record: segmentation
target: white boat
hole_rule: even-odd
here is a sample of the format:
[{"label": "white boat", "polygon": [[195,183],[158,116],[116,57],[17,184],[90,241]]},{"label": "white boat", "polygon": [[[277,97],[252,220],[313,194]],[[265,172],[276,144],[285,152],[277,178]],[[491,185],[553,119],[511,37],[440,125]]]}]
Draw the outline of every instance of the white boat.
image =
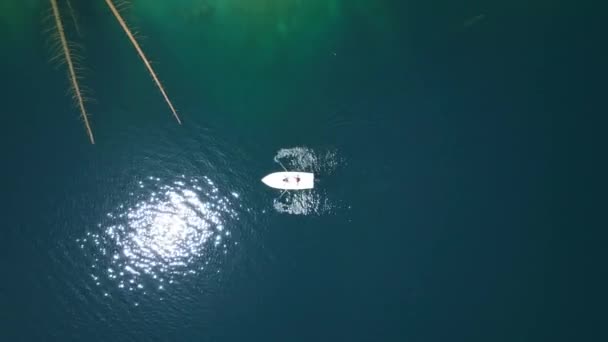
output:
[{"label": "white boat", "polygon": [[312,189],[314,186],[314,174],[306,172],[291,172],[286,171],[282,172],[277,172],[269,174],[263,178],[262,177],[262,182],[270,187],[283,190],[297,190]]}]

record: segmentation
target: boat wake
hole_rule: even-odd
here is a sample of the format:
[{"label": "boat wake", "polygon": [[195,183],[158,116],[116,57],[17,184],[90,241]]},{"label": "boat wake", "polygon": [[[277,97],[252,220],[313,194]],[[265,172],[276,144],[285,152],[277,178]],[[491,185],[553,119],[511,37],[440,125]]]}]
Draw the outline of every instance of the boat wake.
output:
[{"label": "boat wake", "polygon": [[[326,176],[331,175],[344,162],[338,155],[336,150],[318,152],[306,147],[292,147],[294,148],[279,149],[273,160],[289,170],[307,172],[311,172],[315,174],[315,181]],[[326,190],[315,186],[315,189],[296,191],[288,191],[278,198],[273,199],[273,207],[277,212],[298,215],[320,215],[332,213],[338,206],[334,201],[330,200]]]},{"label": "boat wake", "polygon": [[318,175],[329,175],[333,173],[341,163],[345,162],[339,158],[336,150],[329,150],[322,153],[318,153],[311,149],[306,147],[292,147],[294,148],[280,149],[274,157],[275,162],[280,163],[289,169],[292,170],[312,172]]}]

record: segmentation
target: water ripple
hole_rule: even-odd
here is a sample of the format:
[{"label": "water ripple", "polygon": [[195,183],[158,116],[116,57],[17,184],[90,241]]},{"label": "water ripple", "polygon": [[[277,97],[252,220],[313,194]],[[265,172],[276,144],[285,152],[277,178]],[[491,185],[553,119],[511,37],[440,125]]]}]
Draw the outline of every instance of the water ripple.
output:
[{"label": "water ripple", "polygon": [[340,208],[340,204],[334,200],[330,200],[327,193],[323,188],[319,189],[319,176],[326,177],[330,175],[340,166],[345,164],[345,160],[339,156],[336,150],[328,150],[323,152],[319,152],[307,147],[294,147],[290,148],[283,148],[278,151],[274,158],[275,162],[290,170],[297,170],[315,173],[315,188],[310,190],[286,192],[277,197],[273,201],[273,207],[277,212],[298,215],[321,215],[330,213],[334,210]]}]

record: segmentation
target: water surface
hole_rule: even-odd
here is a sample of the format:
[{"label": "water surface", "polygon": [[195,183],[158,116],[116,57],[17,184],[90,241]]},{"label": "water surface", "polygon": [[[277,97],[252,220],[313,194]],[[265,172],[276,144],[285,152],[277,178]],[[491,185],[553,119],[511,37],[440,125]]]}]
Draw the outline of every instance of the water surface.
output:
[{"label": "water surface", "polygon": [[[125,16],[142,34],[141,42],[184,121],[177,125],[146,70],[103,3],[71,0],[80,17],[82,39],[70,25],[67,33],[85,47],[82,54],[87,71],[83,80],[97,101],[90,104],[97,145],[89,145],[77,112],[66,93],[68,83],[63,69],[50,66],[43,27],[28,18],[41,18],[49,4],[34,1],[5,6],[3,19],[2,88],[2,225],[0,244],[0,341],[522,341],[596,339],[594,320],[575,314],[585,309],[568,295],[586,296],[571,275],[585,275],[563,252],[576,237],[555,235],[553,190],[561,170],[556,168],[555,135],[573,126],[574,99],[582,92],[565,95],[560,83],[583,84],[581,75],[562,66],[576,57],[575,51],[593,51],[595,45],[576,38],[582,14],[562,6],[544,6],[520,2],[492,6],[476,2],[310,1],[230,0],[134,1]],[[260,183],[264,175],[282,169],[277,160],[289,168],[313,171],[318,177],[315,190],[282,195]]]}]

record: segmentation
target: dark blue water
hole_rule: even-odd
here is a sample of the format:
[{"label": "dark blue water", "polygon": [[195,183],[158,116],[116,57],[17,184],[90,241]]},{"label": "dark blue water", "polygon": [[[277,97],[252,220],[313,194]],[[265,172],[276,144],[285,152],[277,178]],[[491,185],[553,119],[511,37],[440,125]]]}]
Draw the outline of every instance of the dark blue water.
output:
[{"label": "dark blue water", "polygon": [[[124,17],[145,36],[140,40],[184,122],[178,126],[139,58],[102,0],[97,3],[72,0],[83,36],[67,23],[67,34],[82,45],[83,81],[95,101],[88,104],[97,145],[89,144],[77,110],[70,102],[65,67],[53,68],[44,34],[46,2],[15,3],[2,18],[7,42],[2,51],[2,103],[0,147],[2,158],[2,227],[0,235],[0,341],[484,341],[601,340],[600,299],[602,239],[591,238],[598,221],[573,218],[597,207],[581,203],[594,198],[566,179],[583,178],[570,163],[585,163],[601,144],[593,138],[601,129],[583,118],[597,118],[599,88],[584,86],[602,79],[591,68],[600,61],[599,29],[587,34],[585,25],[599,27],[599,17],[564,5],[521,2],[494,5],[435,1],[423,4],[385,1],[221,1],[135,2]],[[281,169],[275,158],[288,167],[317,173],[316,189],[282,196],[259,182],[264,175]],[[577,148],[580,142],[590,142],[594,149]],[[583,198],[573,206],[568,198]]]}]

